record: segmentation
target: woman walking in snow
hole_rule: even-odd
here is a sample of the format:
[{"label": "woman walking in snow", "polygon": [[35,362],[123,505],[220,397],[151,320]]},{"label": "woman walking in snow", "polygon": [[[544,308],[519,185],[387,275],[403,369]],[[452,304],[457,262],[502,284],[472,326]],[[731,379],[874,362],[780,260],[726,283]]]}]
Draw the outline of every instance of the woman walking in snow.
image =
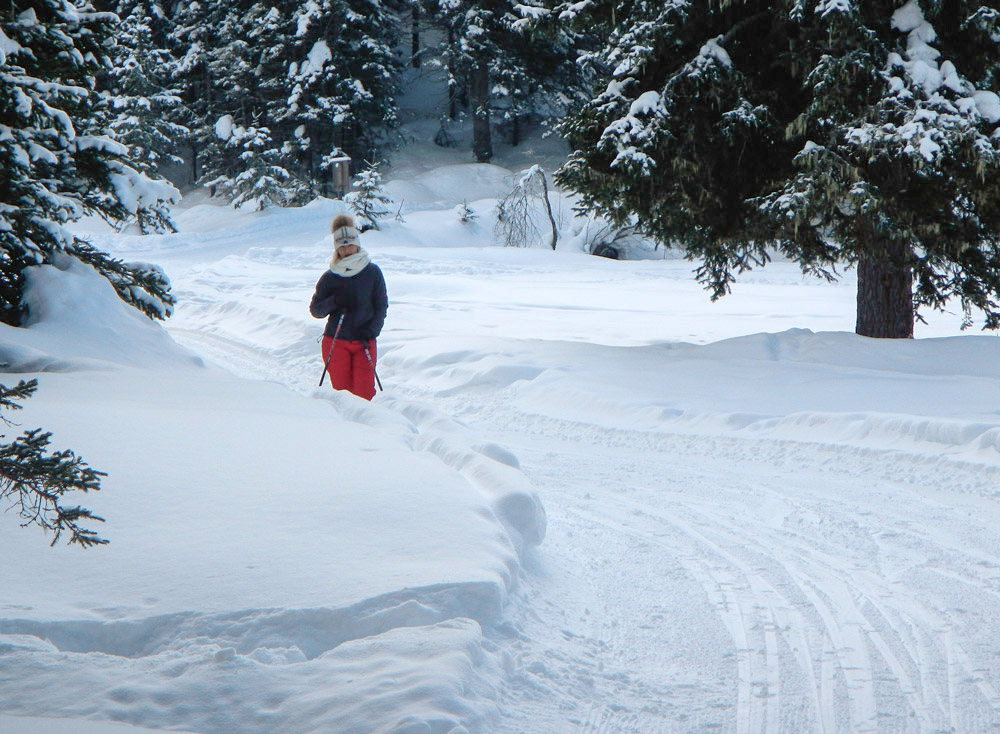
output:
[{"label": "woman walking in snow", "polygon": [[328,318],[322,341],[322,354],[333,389],[347,390],[369,401],[375,396],[376,340],[384,324],[388,303],[384,277],[378,266],[371,262],[367,253],[359,244],[359,234],[352,217],[342,214],[335,217],[332,223],[334,254],[329,268],[318,280],[310,305],[310,313],[317,318]]}]

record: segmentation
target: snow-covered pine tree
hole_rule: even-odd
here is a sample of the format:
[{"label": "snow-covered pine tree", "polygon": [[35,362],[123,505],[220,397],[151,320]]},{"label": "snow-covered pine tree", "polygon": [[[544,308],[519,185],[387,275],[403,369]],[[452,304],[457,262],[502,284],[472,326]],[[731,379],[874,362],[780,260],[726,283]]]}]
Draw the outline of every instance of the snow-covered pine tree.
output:
[{"label": "snow-covered pine tree", "polygon": [[393,201],[382,187],[382,182],[377,163],[368,163],[355,180],[355,190],[344,196],[344,202],[350,206],[357,216],[362,230],[370,229],[379,230],[379,220],[383,219],[391,213],[390,205]]},{"label": "snow-covered pine tree", "polygon": [[229,112],[221,106],[210,64],[217,50],[224,43],[220,36],[220,31],[231,12],[241,13],[247,9],[244,2],[228,3],[206,2],[202,0],[176,0],[170,16],[169,39],[172,56],[177,60],[172,69],[173,77],[171,87],[179,89],[188,116],[185,121],[190,131],[185,142],[191,163],[190,181],[197,181],[204,176],[205,147],[214,140],[215,122]]},{"label": "snow-covered pine tree", "polygon": [[281,87],[274,96],[269,113],[275,130],[280,130],[284,147],[295,156],[302,178],[321,185],[320,192],[328,195],[332,161],[345,155],[355,160],[375,159],[399,121],[396,98],[398,70],[402,66],[392,51],[398,40],[399,22],[382,0],[307,0],[287,3],[289,20],[276,53],[284,63]]},{"label": "snow-covered pine tree", "polygon": [[463,200],[463,203],[456,208],[456,212],[461,223],[468,224],[478,218],[478,214],[468,206],[467,200]]},{"label": "snow-covered pine tree", "polygon": [[[1,440],[6,437],[0,434],[0,500],[17,509],[23,526],[36,525],[53,534],[52,546],[58,541],[64,532],[69,534],[69,543],[87,547],[108,543],[94,531],[82,526],[81,521],[104,521],[85,508],[65,506],[62,502],[65,493],[77,491],[98,491],[104,473],[93,469],[71,451],[49,452],[51,433],[35,429],[24,432],[8,444]],[[0,409],[17,410],[21,408],[20,402],[31,396],[37,389],[37,380],[22,381],[12,388],[0,384]],[[10,426],[6,417],[0,416],[0,420]]]},{"label": "snow-covered pine tree", "polygon": [[217,151],[211,161],[216,162],[224,160],[229,162],[231,173],[221,173],[213,179],[203,179],[203,185],[210,187],[215,195],[227,198],[236,209],[247,206],[259,211],[276,205],[280,207],[305,203],[311,190],[309,186],[294,178],[282,163],[282,157],[272,140],[270,130],[262,127],[245,128],[234,124],[229,115],[219,119],[217,126],[217,145],[209,147],[209,151]]},{"label": "snow-covered pine tree", "polygon": [[[166,17],[160,0],[105,0],[97,5],[116,12],[121,21],[115,34],[116,44],[112,54],[112,66],[100,80],[101,91],[107,101],[105,110],[106,124],[114,139],[128,147],[130,159],[137,169],[151,178],[161,178],[160,167],[166,165],[180,165],[179,144],[185,141],[189,133],[188,128],[180,122],[185,116],[178,90],[168,87],[174,77],[175,60],[165,48],[168,30]],[[134,220],[141,233],[176,231],[171,220],[169,202],[159,201],[138,208]]]},{"label": "snow-covered pine tree", "polygon": [[249,205],[257,209],[305,203],[314,194],[311,185],[292,174],[289,168],[294,161],[288,146],[281,143],[281,125],[271,113],[277,97],[287,93],[287,84],[280,59],[275,51],[287,29],[279,11],[263,2],[229,12],[218,28],[219,45],[210,52],[205,62],[214,100],[212,108],[205,112],[213,117],[201,121],[196,134],[202,158],[202,175],[198,182],[211,188],[213,194],[227,198],[237,207]]},{"label": "snow-covered pine tree", "polygon": [[525,0],[514,5],[515,18],[511,27],[513,33],[507,41],[506,53],[512,54],[519,60],[518,64],[500,64],[493,75],[493,93],[498,99],[499,113],[509,129],[511,144],[517,146],[521,140],[520,119],[526,115],[534,115],[546,124],[562,119],[573,104],[581,104],[591,98],[591,71],[586,65],[577,63],[581,54],[597,44],[597,35],[591,27],[580,28],[572,21],[578,8],[583,4],[575,1],[569,4],[554,0]]},{"label": "snow-covered pine tree", "polygon": [[[198,59],[197,67],[203,74],[202,81],[210,101],[204,108],[197,107],[198,117],[192,132],[200,159],[198,184],[211,188],[211,194],[231,198],[237,179],[246,171],[249,160],[263,156],[262,143],[272,141],[264,118],[266,103],[260,92],[260,83],[255,74],[257,51],[252,45],[247,35],[249,28],[244,16],[249,10],[246,3],[239,2],[228,7],[224,16],[216,18],[217,7],[203,8],[207,20],[216,19],[212,37],[205,40],[212,42]],[[258,126],[265,128],[262,134],[257,133]]]},{"label": "snow-covered pine tree", "polygon": [[26,315],[22,304],[23,272],[29,266],[54,262],[62,252],[89,263],[108,278],[121,298],[153,318],[166,318],[175,303],[163,273],[148,266],[123,264],[75,237],[64,225],[87,214],[96,214],[116,223],[126,219],[149,203],[179,198],[178,192],[167,183],[151,181],[128,163],[126,147],[103,135],[89,134],[102,101],[95,91],[95,76],[104,69],[108,40],[118,20],[114,15],[96,12],[88,0],[10,0],[0,8],[0,238],[0,321],[18,326]]},{"label": "snow-covered pine tree", "polygon": [[598,60],[608,72],[603,91],[564,123],[563,129],[576,152],[556,177],[561,184],[581,192],[584,206],[622,225],[637,216],[641,230],[665,245],[684,244],[690,258],[702,260],[696,273],[716,298],[728,292],[737,273],[768,261],[770,247],[800,263],[805,271],[833,278],[839,265],[858,267],[858,334],[880,337],[911,337],[916,306],[939,308],[955,297],[967,311],[982,309],[988,329],[1000,326],[1000,133],[1000,101],[996,96],[1000,45],[996,9],[976,2],[918,2],[833,0],[694,4],[680,0],[639,0],[619,9],[609,41]]},{"label": "snow-covered pine tree", "polygon": [[[330,194],[330,161],[346,154],[357,160],[372,156],[396,124],[395,85],[397,62],[391,50],[398,30],[395,17],[377,0],[277,0],[273,2],[240,1],[233,4],[182,2],[178,7],[174,37],[182,51],[179,69],[187,90],[185,97],[197,120],[192,125],[193,146],[200,164],[197,179],[214,184],[218,191],[232,191],[232,182],[273,191],[272,200],[298,204],[317,194]],[[256,131],[253,136],[218,138],[219,124],[226,130]],[[266,131],[271,147],[261,148],[262,131]],[[233,144],[242,140],[249,148]]]}]

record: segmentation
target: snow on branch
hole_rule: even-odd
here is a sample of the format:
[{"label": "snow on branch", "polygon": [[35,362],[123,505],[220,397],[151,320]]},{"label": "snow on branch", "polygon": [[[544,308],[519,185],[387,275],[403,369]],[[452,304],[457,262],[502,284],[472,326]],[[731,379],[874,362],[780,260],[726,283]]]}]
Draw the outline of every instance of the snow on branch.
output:
[{"label": "snow on branch", "polygon": [[542,235],[536,220],[539,212],[535,202],[540,202],[547,218],[551,233],[549,244],[552,250],[556,249],[558,238],[558,230],[548,196],[548,183],[543,169],[537,164],[523,172],[511,191],[497,203],[497,220],[494,231],[495,237],[506,247],[531,247]]},{"label": "snow on branch", "polygon": [[729,55],[720,44],[722,37],[720,36],[706,42],[701,48],[699,52],[699,57],[708,58],[712,59],[727,67],[732,67],[732,61]]},{"label": "snow on branch", "polygon": [[834,13],[848,14],[852,14],[857,11],[853,3],[848,0],[823,0],[817,4],[816,13],[822,17],[826,17]]},{"label": "snow on branch", "polygon": [[656,134],[655,120],[666,116],[662,95],[655,91],[648,91],[641,94],[632,102],[626,115],[612,122],[606,127],[601,136],[601,143],[613,141],[618,154],[611,164],[612,168],[623,166],[635,167],[645,175],[650,174],[656,165],[655,161],[641,150],[642,145],[655,140]]}]

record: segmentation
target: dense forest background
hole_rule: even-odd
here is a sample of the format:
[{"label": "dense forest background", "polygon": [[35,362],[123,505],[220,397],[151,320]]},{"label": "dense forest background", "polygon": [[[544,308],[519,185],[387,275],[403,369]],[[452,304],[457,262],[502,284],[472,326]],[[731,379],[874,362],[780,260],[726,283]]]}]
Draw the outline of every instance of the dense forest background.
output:
[{"label": "dense forest background", "polygon": [[475,3],[351,0],[213,3],[112,0],[97,3],[120,18],[111,69],[99,82],[115,115],[114,130],[130,144],[149,170],[162,172],[181,185],[201,184],[239,204],[250,202],[257,206],[302,204],[316,197],[344,194],[343,163],[352,175],[385,159],[405,141],[399,134],[399,95],[420,69],[440,79],[438,144],[453,145],[448,126],[465,122],[474,126],[473,159],[484,163],[493,157],[493,135],[504,135],[516,146],[522,124],[561,119],[573,101],[583,101],[584,78],[576,59],[590,38],[553,32],[551,24],[512,2]]},{"label": "dense forest background", "polygon": [[169,231],[178,187],[200,185],[236,206],[298,206],[321,196],[342,197],[358,180],[377,184],[375,170],[401,145],[399,96],[422,67],[437,75],[443,93],[428,109],[441,120],[433,140],[443,146],[453,144],[452,125],[470,127],[470,161],[489,162],[497,134],[516,146],[526,123],[546,125],[572,149],[554,182],[579,198],[579,210],[687,253],[713,299],[726,295],[737,275],[778,255],[799,262],[805,272],[833,280],[845,266],[858,269],[858,334],[910,338],[921,307],[938,309],[955,298],[968,317],[982,313],[986,328],[1000,327],[1000,96],[1000,8],[964,0],[730,2],[563,0],[292,0],[220,3],[191,0],[7,0],[3,6],[0,166],[11,174],[2,188],[0,319],[18,324],[21,270],[66,251],[105,272],[123,297],[156,318],[170,314],[170,289],[156,269],[120,267],[60,227],[88,212],[150,232]]}]

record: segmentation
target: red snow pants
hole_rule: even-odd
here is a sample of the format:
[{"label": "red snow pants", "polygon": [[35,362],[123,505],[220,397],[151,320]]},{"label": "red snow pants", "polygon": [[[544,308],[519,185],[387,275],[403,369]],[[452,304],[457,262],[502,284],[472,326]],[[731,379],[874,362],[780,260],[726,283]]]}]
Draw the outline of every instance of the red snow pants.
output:
[{"label": "red snow pants", "polygon": [[372,362],[368,360],[363,347],[363,342],[337,339],[334,347],[334,340],[328,336],[323,336],[321,346],[324,363],[328,363],[327,371],[333,388],[337,390],[346,390],[369,401],[375,396],[375,379],[376,341],[370,339],[367,343]]}]

